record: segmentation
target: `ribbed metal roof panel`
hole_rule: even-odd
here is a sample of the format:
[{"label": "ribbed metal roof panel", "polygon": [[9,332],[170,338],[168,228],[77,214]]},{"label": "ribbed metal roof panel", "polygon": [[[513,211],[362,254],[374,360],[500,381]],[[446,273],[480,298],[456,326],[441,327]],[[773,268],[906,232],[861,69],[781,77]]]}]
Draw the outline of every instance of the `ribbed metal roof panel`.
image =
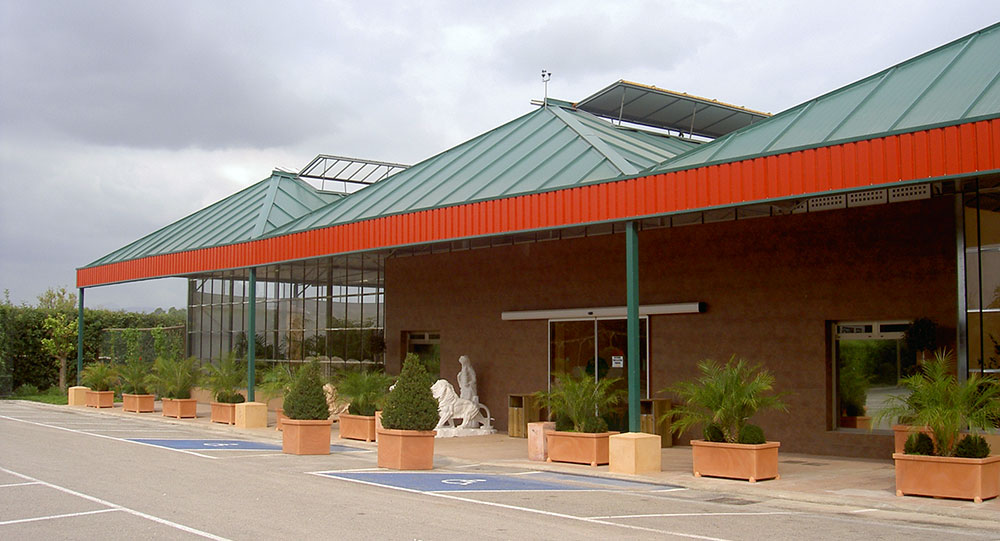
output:
[{"label": "ribbed metal roof panel", "polygon": [[246,241],[268,234],[278,227],[286,224],[316,209],[341,199],[342,195],[318,191],[293,175],[275,171],[272,176],[152,233],[91,263],[87,267],[102,265],[156,255],[172,253]]},{"label": "ribbed metal roof panel", "polygon": [[719,139],[646,171],[655,173],[694,167],[864,139],[897,133],[1000,116],[1000,33],[1000,22],[857,82],[819,97]]},{"label": "ribbed metal roof panel", "polygon": [[617,127],[607,121],[560,103],[551,103],[497,128],[350,195],[345,201],[334,203],[277,230],[273,234],[282,234],[371,218],[569,186],[621,177],[663,162],[697,146],[697,142]]}]

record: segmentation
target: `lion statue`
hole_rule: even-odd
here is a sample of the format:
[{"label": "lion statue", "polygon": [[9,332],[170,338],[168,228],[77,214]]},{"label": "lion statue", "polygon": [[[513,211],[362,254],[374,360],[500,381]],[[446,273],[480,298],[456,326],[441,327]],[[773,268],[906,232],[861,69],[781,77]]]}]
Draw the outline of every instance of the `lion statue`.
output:
[{"label": "lion statue", "polygon": [[462,423],[456,428],[491,428],[489,409],[484,405],[460,398],[451,383],[444,379],[439,379],[431,387],[433,397],[439,401],[439,422],[436,428],[443,428],[447,424],[455,428],[454,420],[461,417]]}]

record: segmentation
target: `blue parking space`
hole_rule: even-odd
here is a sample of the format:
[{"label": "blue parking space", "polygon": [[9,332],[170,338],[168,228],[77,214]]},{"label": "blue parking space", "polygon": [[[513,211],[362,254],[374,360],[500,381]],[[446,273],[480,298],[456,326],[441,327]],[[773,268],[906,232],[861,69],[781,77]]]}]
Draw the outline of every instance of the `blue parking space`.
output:
[{"label": "blue parking space", "polygon": [[[243,451],[280,451],[283,447],[277,444],[240,440],[206,439],[158,439],[135,438],[127,440],[130,441],[177,450],[210,451],[238,450]],[[363,452],[363,449],[340,445],[331,445],[331,452],[337,453],[350,452]]]},{"label": "blue parking space", "polygon": [[581,485],[532,479],[531,476],[520,476],[476,473],[424,473],[402,472],[320,472],[323,476],[369,484],[427,492],[509,491],[567,491],[594,490],[594,488]]},{"label": "blue parking space", "polygon": [[205,451],[220,450],[282,450],[280,445],[242,440],[172,439],[154,439],[136,438],[128,440],[140,443],[178,450],[201,450]]}]

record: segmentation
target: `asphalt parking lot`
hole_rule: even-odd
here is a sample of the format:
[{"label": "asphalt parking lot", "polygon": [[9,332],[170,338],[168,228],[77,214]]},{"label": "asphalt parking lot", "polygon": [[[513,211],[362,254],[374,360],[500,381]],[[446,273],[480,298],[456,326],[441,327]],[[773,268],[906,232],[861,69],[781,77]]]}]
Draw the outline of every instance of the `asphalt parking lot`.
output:
[{"label": "asphalt parking lot", "polygon": [[280,432],[244,433],[220,426],[164,420],[157,414],[121,416],[98,411],[14,401],[0,401],[0,539],[80,539],[84,538],[225,539],[467,539],[556,538],[757,539],[1000,539],[1000,524],[875,509],[865,506],[834,506],[687,488],[672,484],[594,477],[585,466],[572,473],[491,464],[439,455],[431,472],[392,472],[376,468],[373,444],[333,443],[330,456],[299,457],[280,453]]}]

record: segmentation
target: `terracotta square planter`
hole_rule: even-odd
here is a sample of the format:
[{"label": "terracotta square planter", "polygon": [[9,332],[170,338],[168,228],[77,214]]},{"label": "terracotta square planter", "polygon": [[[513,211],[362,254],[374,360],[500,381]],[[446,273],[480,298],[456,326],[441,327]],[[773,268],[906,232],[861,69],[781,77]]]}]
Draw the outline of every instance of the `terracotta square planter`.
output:
[{"label": "terracotta square planter", "polygon": [[228,403],[210,402],[211,414],[210,420],[213,422],[234,425],[236,424],[236,414],[235,403]]},{"label": "terracotta square planter", "polygon": [[114,404],[114,391],[100,391],[86,390],[86,404],[88,407],[101,408],[112,408]]},{"label": "terracotta square planter", "polygon": [[279,408],[276,411],[276,425],[275,429],[279,431],[283,431],[283,421],[289,418],[283,414],[283,409]]},{"label": "terracotta square planter", "polygon": [[748,480],[752,483],[759,480],[772,479],[780,479],[778,472],[778,450],[781,442],[768,442],[761,444],[739,444],[719,442],[709,442],[702,440],[692,440],[693,474],[697,477],[706,476]]},{"label": "terracotta square planter", "polygon": [[123,394],[123,411],[139,413],[154,412],[155,396],[151,394],[144,394],[140,395],[136,394]]},{"label": "terracotta square planter", "polygon": [[351,415],[343,412],[339,417],[340,438],[347,439],[362,440],[368,442],[375,441],[376,433],[375,416]]},{"label": "terracotta square planter", "polygon": [[1000,456],[992,456],[980,459],[915,455],[894,453],[897,496],[908,495],[915,495],[972,500],[977,503],[1000,495]]},{"label": "terracotta square planter", "polygon": [[609,463],[609,436],[618,432],[589,433],[560,431],[545,432],[548,450],[548,456],[547,461],[566,462],[585,464],[593,466]]},{"label": "terracotta square planter", "polygon": [[428,431],[400,430],[381,428],[378,432],[378,444],[377,463],[378,467],[400,470],[428,470],[433,468],[433,460],[434,442],[436,431],[432,430]]},{"label": "terracotta square planter", "polygon": [[332,421],[328,419],[322,420],[301,420],[286,418],[282,422],[282,449],[283,453],[298,455],[330,455],[331,431]]},{"label": "terracotta square planter", "polygon": [[197,400],[193,398],[187,399],[178,399],[162,398],[162,415],[168,417],[179,418],[197,418]]}]

